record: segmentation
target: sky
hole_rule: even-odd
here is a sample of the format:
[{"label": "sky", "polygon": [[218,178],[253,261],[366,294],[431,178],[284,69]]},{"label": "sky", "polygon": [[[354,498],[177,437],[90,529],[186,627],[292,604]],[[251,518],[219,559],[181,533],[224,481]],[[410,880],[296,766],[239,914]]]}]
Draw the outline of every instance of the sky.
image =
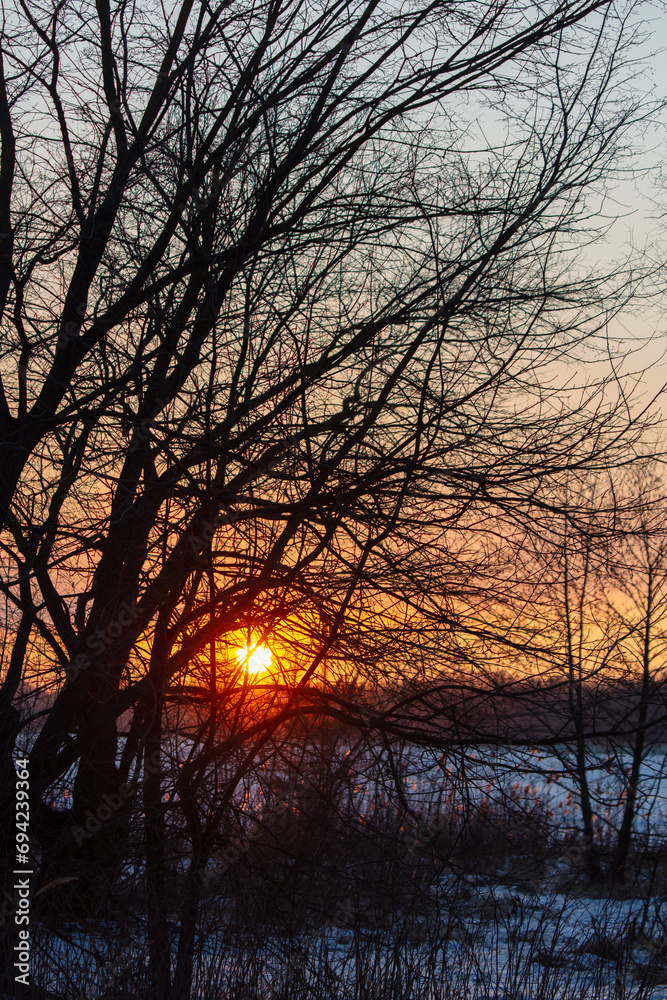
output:
[{"label": "sky", "polygon": [[[667,88],[667,3],[655,4],[645,23],[645,39],[636,51],[637,65],[631,84],[646,96],[647,107],[652,99],[666,102],[655,121],[645,132],[628,165],[636,169],[638,175],[616,184],[612,199],[606,206],[606,215],[612,220],[605,246],[598,246],[592,251],[601,258],[621,260],[631,246],[644,248],[656,271],[655,281],[645,298],[629,307],[613,326],[612,333],[624,338],[629,352],[624,366],[627,373],[634,372],[635,398],[647,400],[667,385],[667,259]],[[667,390],[659,408],[663,418],[667,418]]]}]

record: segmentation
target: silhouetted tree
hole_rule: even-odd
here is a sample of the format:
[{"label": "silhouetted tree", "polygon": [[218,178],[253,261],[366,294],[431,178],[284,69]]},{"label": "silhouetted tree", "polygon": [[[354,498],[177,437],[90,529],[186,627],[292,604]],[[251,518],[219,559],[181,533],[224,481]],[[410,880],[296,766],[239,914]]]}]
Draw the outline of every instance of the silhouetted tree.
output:
[{"label": "silhouetted tree", "polygon": [[[16,639],[1,688],[5,761],[33,711],[44,713],[30,749],[34,826],[45,883],[77,870],[76,897],[94,909],[123,855],[128,825],[120,808],[82,843],[74,832],[141,777],[153,990],[158,997],[188,995],[201,868],[211,839],[239,781],[282,727],[321,714],[395,734],[419,735],[403,716],[387,717],[392,678],[426,622],[441,657],[464,655],[452,636],[483,640],[485,616],[507,582],[486,572],[494,539],[560,507],[554,488],[566,471],[607,467],[641,435],[622,398],[605,404],[606,379],[555,396],[544,374],[596,347],[596,337],[632,291],[626,269],[604,275],[573,269],[571,249],[592,238],[586,198],[598,198],[634,123],[647,112],[615,84],[626,28],[608,3],[382,5],[375,2],[181,4],[174,11],[99,2],[16,4],[3,21],[0,91],[3,346],[0,461],[6,629]],[[169,981],[165,817],[179,810],[193,855],[175,983]],[[263,702],[234,656],[243,638],[271,645],[284,668]],[[172,798],[165,805],[166,746],[178,711],[194,745]],[[361,677],[381,690],[386,718],[370,717],[362,699],[342,697],[335,681],[353,658]],[[207,819],[197,795],[212,768],[236,760]],[[75,769],[69,808],[54,807],[52,797]]]}]

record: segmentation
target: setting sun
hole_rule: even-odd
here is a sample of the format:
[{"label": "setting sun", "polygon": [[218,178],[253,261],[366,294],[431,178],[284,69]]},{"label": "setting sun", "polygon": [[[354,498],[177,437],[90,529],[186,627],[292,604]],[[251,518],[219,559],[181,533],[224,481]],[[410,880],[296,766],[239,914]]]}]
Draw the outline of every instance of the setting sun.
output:
[{"label": "setting sun", "polygon": [[271,653],[267,646],[260,645],[258,646],[246,646],[237,650],[236,657],[240,664],[242,664],[249,673],[259,673],[267,669],[271,666]]}]

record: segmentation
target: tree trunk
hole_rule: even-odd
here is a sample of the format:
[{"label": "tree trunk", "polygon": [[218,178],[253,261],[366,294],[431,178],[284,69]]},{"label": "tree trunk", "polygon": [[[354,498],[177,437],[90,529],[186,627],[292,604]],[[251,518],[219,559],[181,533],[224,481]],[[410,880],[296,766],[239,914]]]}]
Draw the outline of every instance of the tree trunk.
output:
[{"label": "tree trunk", "polygon": [[639,789],[641,766],[646,740],[646,726],[648,711],[650,680],[651,636],[654,593],[653,573],[649,570],[647,601],[642,653],[642,685],[636,734],[629,774],[627,778],[624,810],[613,859],[610,875],[613,880],[619,883],[624,883],[626,879],[627,861],[631,840]]},{"label": "tree trunk", "polygon": [[146,873],[148,908],[147,920],[150,988],[153,1000],[165,1000],[169,995],[171,980],[170,959],[171,951],[168,925],[164,835],[165,831],[160,763],[162,726],[162,699],[158,691],[154,693],[145,748],[143,793],[145,818],[144,822],[146,861]]}]

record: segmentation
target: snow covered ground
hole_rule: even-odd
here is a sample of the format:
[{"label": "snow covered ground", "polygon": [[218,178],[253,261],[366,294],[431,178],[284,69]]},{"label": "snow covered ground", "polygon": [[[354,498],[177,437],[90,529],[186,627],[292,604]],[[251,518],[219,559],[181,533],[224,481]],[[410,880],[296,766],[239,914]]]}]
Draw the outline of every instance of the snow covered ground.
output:
[{"label": "snow covered ground", "polygon": [[[543,889],[533,892],[481,876],[450,874],[431,886],[432,907],[417,914],[397,912],[391,921],[337,919],[291,936],[270,927],[256,927],[254,934],[239,933],[222,898],[214,903],[207,931],[199,937],[194,998],[204,1000],[386,1000],[667,1000],[667,903],[628,895],[624,898]],[[54,945],[54,938],[38,931],[34,943],[41,986],[57,995],[95,1000],[129,1000],[146,964],[147,949],[141,933],[102,924],[97,930],[66,935]]]},{"label": "snow covered ground", "polygon": [[[493,875],[447,868],[428,886],[430,904],[413,911],[397,909],[390,920],[348,910],[329,921],[289,935],[269,925],[241,934],[229,918],[233,903],[221,897],[207,899],[208,921],[198,942],[194,996],[201,1000],[371,1000],[667,1000],[667,903],[663,898],[665,870],[650,889],[631,887],[596,893],[577,878],[567,838],[581,827],[572,757],[564,747],[551,751],[479,747],[446,755],[411,750],[392,760],[402,795],[428,831],[435,816],[465,798],[468,803],[539,810],[548,822],[553,842],[548,864],[522,878],[496,869]],[[118,1000],[141,995],[130,991],[144,970],[148,953],[140,928],[129,932],[105,924],[82,933],[74,928],[59,938],[43,929],[36,930],[33,949],[39,986],[60,996]],[[644,757],[636,831],[643,846],[656,848],[667,843],[667,746],[652,746]],[[613,840],[623,808],[623,782],[630,756],[622,751],[611,754],[592,748],[589,757],[589,779],[600,837]],[[376,769],[354,748],[339,747],[336,763],[352,779],[346,787],[361,816],[395,799],[392,776],[383,788]],[[252,826],[254,816],[270,808],[257,781],[250,779],[238,789],[238,804]],[[290,777],[288,770],[282,775],[288,790]]]}]

